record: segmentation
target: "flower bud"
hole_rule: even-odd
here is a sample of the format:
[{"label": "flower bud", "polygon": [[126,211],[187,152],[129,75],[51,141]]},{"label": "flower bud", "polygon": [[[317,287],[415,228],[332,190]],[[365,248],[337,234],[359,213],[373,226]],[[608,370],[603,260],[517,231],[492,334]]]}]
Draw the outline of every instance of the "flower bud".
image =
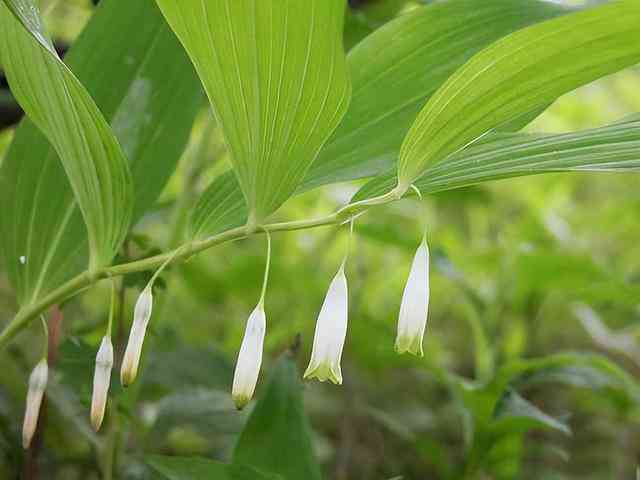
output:
[{"label": "flower bud", "polygon": [[232,389],[232,396],[237,408],[240,409],[244,408],[252,398],[258,378],[262,360],[263,346],[266,327],[266,318],[263,306],[261,301],[256,307],[250,315],[246,325],[245,333],[237,360]]},{"label": "flower bud", "polygon": [[23,448],[27,449],[31,442],[36,429],[42,400],[46,387],[48,379],[48,368],[47,361],[44,357],[36,366],[32,372],[29,379],[29,386],[27,395],[25,416],[23,426]]},{"label": "flower bud", "polygon": [[342,377],[340,363],[347,330],[348,306],[348,294],[347,283],[343,265],[331,282],[319,315],[317,320],[312,353],[309,365],[303,378],[316,378],[321,381],[330,380],[336,384],[342,384]]},{"label": "flower bud", "polygon": [[427,320],[429,297],[429,252],[425,237],[416,252],[404,291],[400,310],[395,348],[398,353],[410,352],[415,355],[423,356],[423,349],[422,344]]},{"label": "flower bud", "polygon": [[104,416],[111,376],[114,354],[110,336],[104,336],[97,354],[94,374],[92,399],[90,416],[92,425],[95,431],[98,431],[102,423]]},{"label": "flower bud", "polygon": [[135,379],[137,374],[144,338],[149,320],[151,316],[153,299],[151,288],[147,287],[141,293],[135,305],[134,316],[129,338],[123,359],[121,369],[121,384],[126,387],[131,384]]}]

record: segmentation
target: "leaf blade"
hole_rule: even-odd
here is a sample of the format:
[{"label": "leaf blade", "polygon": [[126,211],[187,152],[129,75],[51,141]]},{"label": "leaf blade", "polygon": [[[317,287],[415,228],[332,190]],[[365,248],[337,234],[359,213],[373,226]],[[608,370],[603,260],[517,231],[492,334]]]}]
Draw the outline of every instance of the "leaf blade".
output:
[{"label": "leaf blade", "polygon": [[168,480],[190,480],[203,479],[228,480],[277,480],[282,478],[278,476],[267,475],[257,471],[249,467],[226,464],[203,458],[195,457],[184,457],[153,455],[145,456],[145,462],[150,466],[158,473]]},{"label": "leaf blade", "polygon": [[249,224],[259,223],[278,208],[296,189],[324,143],[338,124],[347,106],[350,94],[345,57],[341,39],[345,5],[342,0],[311,0],[307,2],[236,2],[229,0],[218,0],[206,3],[193,0],[177,3],[170,0],[156,0],[165,17],[180,39],[195,65],[223,131],[249,210]]},{"label": "leaf blade", "polygon": [[303,188],[307,189],[338,181],[352,180],[380,174],[394,166],[403,140],[424,104],[451,75],[478,51],[500,38],[522,27],[567,13],[573,10],[545,1],[517,0],[452,0],[419,7],[386,24],[364,39],[349,52],[347,59],[353,82],[352,100],[342,122],[323,148],[304,181]]},{"label": "leaf blade", "polygon": [[[415,183],[422,193],[434,193],[501,179],[546,173],[569,172],[619,172],[640,170],[640,118],[635,117],[628,120],[603,127],[565,134],[495,134],[487,136],[481,143],[469,147],[453,155],[444,161],[431,167]],[[394,172],[389,172],[365,184],[354,196],[355,201],[384,193],[393,188],[396,180]]]},{"label": "leaf blade", "polygon": [[[199,81],[187,57],[152,0],[123,3],[117,0],[103,0],[88,24],[65,56],[65,61],[88,90],[111,125],[130,162],[135,189],[134,220],[140,217],[156,199],[174,169],[188,139],[193,119],[204,101]],[[87,258],[86,228],[75,202],[69,183],[55,151],[42,132],[26,117],[18,127],[0,170],[0,203],[7,208],[0,209],[0,249],[9,279],[16,292],[19,304],[25,306],[86,268]],[[18,260],[22,255],[27,260],[23,266]],[[164,134],[171,124],[172,135]],[[118,37],[123,41],[105,41]]]},{"label": "leaf blade", "polygon": [[124,239],[132,216],[131,202],[133,195],[131,174],[124,153],[109,126],[91,97],[79,81],[60,59],[43,32],[39,14],[34,4],[27,0],[5,0],[0,15],[3,33],[0,37],[3,53],[3,64],[13,93],[27,114],[44,133],[57,151],[70,183],[87,227],[90,256],[90,269],[108,264]]},{"label": "leaf blade", "polygon": [[640,46],[634,40],[640,20],[640,5],[633,1],[621,0],[547,21],[518,31],[503,38],[477,54],[454,74],[434,95],[420,113],[403,143],[398,164],[398,193],[404,193],[412,182],[421,176],[429,165],[435,164],[462,148],[497,126],[529,110],[533,107],[553,100],[562,94],[596,79],[637,63],[640,59]]},{"label": "leaf blade", "polygon": [[[285,356],[276,365],[265,391],[253,411],[234,449],[233,462],[253,466],[264,471],[279,474],[286,480],[295,480],[303,478],[314,480],[321,479],[320,469],[314,457],[311,441],[311,430],[304,412],[302,393],[302,386],[295,363]],[[290,451],[296,451],[295,455],[291,456]]]}]

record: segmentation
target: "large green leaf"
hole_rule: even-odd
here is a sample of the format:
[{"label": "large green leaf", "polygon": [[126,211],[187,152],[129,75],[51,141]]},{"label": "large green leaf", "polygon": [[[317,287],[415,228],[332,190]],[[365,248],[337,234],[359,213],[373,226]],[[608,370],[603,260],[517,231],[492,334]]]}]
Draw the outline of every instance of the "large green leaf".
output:
[{"label": "large green leaf", "polygon": [[195,457],[179,457],[154,455],[145,457],[146,463],[150,466],[164,478],[168,480],[274,480],[282,479],[278,476],[264,474],[252,468],[243,466],[225,464],[211,460]]},{"label": "large green leaf", "polygon": [[[112,127],[129,159],[135,187],[134,219],[139,217],[154,202],[173,170],[187,141],[193,118],[204,100],[198,79],[185,53],[152,0],[130,2],[122,0],[103,0],[89,23],[66,56],[65,61],[86,87]],[[55,151],[41,132],[30,120],[25,119],[18,128],[0,172],[0,242],[5,268],[17,293],[20,304],[24,305],[57,286],[87,266],[86,231],[64,171]],[[22,255],[27,260],[23,266],[18,260]]]},{"label": "large green leaf", "polygon": [[[419,8],[392,21],[368,36],[349,53],[347,60],[352,77],[353,89],[352,101],[344,118],[311,167],[298,191],[302,191],[322,185],[377,175],[392,168],[395,164],[402,141],[423,104],[441,84],[476,52],[498,38],[526,25],[570,11],[563,7],[538,0],[452,0]],[[234,176],[229,172],[216,178],[201,196],[191,218],[190,237],[206,237],[243,224],[247,221],[247,209]],[[520,118],[510,128],[517,129],[526,124],[543,109],[537,109]]]},{"label": "large green leaf", "polygon": [[126,158],[117,140],[96,104],[80,82],[61,60],[44,32],[36,5],[30,0],[6,0],[0,10],[0,46],[2,61],[12,92],[29,117],[49,139],[59,156],[86,224],[89,244],[90,265],[92,269],[109,263],[126,235],[132,215],[133,192],[131,175]]},{"label": "large green leaf", "polygon": [[[572,172],[583,171],[600,172],[633,171],[640,170],[640,117],[636,116],[625,121],[600,128],[565,134],[491,134],[476,145],[471,146],[453,155],[446,160],[431,167],[414,183],[424,193],[432,193],[499,179],[552,172]],[[392,189],[396,182],[395,172],[389,172],[368,182],[357,193],[353,200],[359,200],[382,194]]]},{"label": "large green leaf", "polygon": [[380,174],[395,165],[402,141],[426,100],[461,66],[474,54],[498,39],[520,28],[570,11],[565,7],[545,1],[531,0],[450,0],[418,8],[391,21],[368,36],[350,51],[347,59],[352,78],[353,90],[351,104],[341,123],[314,163],[304,182],[305,188]]},{"label": "large green leaf", "polygon": [[[423,104],[443,82],[475,53],[497,39],[521,27],[570,11],[564,7],[544,1],[518,0],[453,0],[418,8],[390,22],[368,36],[349,53],[347,60],[353,83],[352,101],[342,121],[309,170],[298,192],[330,183],[345,181],[377,175],[394,167],[403,139]],[[191,218],[190,237],[205,237],[245,223],[247,219],[247,210],[237,183],[230,173],[217,178],[202,195]],[[503,128],[516,130],[525,125],[544,109],[538,108],[522,116]]]},{"label": "large green leaf", "polygon": [[302,395],[302,386],[295,363],[285,356],[275,366],[265,392],[259,400],[250,417],[236,445],[233,456],[234,463],[250,465],[264,471],[282,475],[287,480],[319,480],[321,476],[320,470],[314,456],[311,440],[311,430],[304,411]]},{"label": "large green leaf", "polygon": [[278,208],[298,187],[322,146],[338,124],[347,108],[350,96],[350,89],[342,40],[342,32],[345,4],[344,0],[255,0],[251,1],[215,0],[204,2],[197,0],[156,0],[190,56],[204,85],[218,120],[222,126],[236,172],[248,205],[250,224],[258,223]]},{"label": "large green leaf", "polygon": [[636,0],[621,0],[580,12],[570,14],[522,29],[499,40],[477,54],[454,74],[430,99],[419,115],[403,143],[398,164],[398,182],[397,193],[403,194],[428,168],[504,123],[565,93],[605,75],[615,72],[640,61],[640,44],[637,40],[640,21],[640,3]]}]

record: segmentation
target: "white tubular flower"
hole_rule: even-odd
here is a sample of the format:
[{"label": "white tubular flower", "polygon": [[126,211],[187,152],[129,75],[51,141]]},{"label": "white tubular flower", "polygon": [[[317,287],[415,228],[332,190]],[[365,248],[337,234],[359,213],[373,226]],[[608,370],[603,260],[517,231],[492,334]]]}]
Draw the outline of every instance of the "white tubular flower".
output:
[{"label": "white tubular flower", "polygon": [[343,264],[329,286],[326,296],[317,320],[311,359],[303,378],[316,378],[321,381],[331,380],[335,384],[342,384],[342,378],[340,362],[347,331],[348,307],[348,294],[347,283]]},{"label": "white tubular flower", "polygon": [[98,431],[102,423],[104,416],[111,376],[114,354],[110,336],[106,335],[103,338],[96,357],[96,363],[93,384],[93,390],[90,416],[92,425],[95,431]]},{"label": "white tubular flower", "polygon": [[151,316],[153,299],[151,287],[147,287],[142,292],[139,297],[135,306],[134,317],[128,342],[123,359],[121,369],[121,384],[126,387],[131,384],[135,379],[137,374],[144,338],[149,320]]},{"label": "white tubular flower", "polygon": [[423,356],[423,349],[422,344],[427,320],[429,297],[429,251],[425,237],[416,252],[404,291],[401,304],[395,348],[398,353],[410,352],[415,355]]},{"label": "white tubular flower", "polygon": [[266,327],[266,315],[261,301],[252,312],[247,321],[245,332],[237,360],[234,377],[232,391],[232,396],[237,408],[242,409],[248,404],[252,397],[256,386],[260,370],[262,359],[264,338]]},{"label": "white tubular flower", "polygon": [[48,367],[46,358],[43,358],[36,366],[32,372],[29,379],[29,385],[26,403],[26,409],[23,426],[23,449],[29,448],[31,442],[36,429],[42,400],[48,379]]}]

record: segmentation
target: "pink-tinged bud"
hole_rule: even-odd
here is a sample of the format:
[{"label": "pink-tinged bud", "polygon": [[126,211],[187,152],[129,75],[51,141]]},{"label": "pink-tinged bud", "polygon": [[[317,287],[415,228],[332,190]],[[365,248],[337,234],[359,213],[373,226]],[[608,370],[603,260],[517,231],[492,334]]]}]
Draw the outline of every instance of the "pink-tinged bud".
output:
[{"label": "pink-tinged bud", "polygon": [[312,353],[310,362],[303,378],[316,378],[321,381],[330,380],[335,384],[342,384],[342,378],[340,361],[347,331],[348,309],[348,293],[347,282],[343,265],[331,282],[317,320]]},{"label": "pink-tinged bud", "polygon": [[151,288],[147,287],[142,292],[137,300],[134,312],[134,319],[132,325],[128,342],[123,359],[121,369],[121,384],[126,387],[136,379],[144,339],[148,323],[151,316],[153,299]]},{"label": "pink-tinged bud", "polygon": [[398,353],[410,352],[415,355],[423,356],[423,349],[422,345],[428,314],[429,292],[429,252],[425,237],[420,245],[415,254],[409,276],[404,291],[400,310],[395,348]]},{"label": "pink-tinged bud", "polygon": [[42,400],[47,384],[48,378],[48,367],[46,359],[44,357],[36,366],[32,372],[29,379],[29,386],[27,395],[25,416],[23,426],[23,448],[27,449],[30,445],[37,426],[38,419]]},{"label": "pink-tinged bud", "polygon": [[95,431],[98,431],[103,421],[110,383],[114,354],[110,336],[104,336],[97,354],[94,374],[93,387],[93,391],[90,416],[92,425]]},{"label": "pink-tinged bud", "polygon": [[266,327],[266,316],[261,302],[250,315],[246,325],[245,333],[237,360],[232,389],[232,396],[237,408],[242,409],[248,404],[252,397],[256,386],[260,370],[262,359],[264,338]]}]

